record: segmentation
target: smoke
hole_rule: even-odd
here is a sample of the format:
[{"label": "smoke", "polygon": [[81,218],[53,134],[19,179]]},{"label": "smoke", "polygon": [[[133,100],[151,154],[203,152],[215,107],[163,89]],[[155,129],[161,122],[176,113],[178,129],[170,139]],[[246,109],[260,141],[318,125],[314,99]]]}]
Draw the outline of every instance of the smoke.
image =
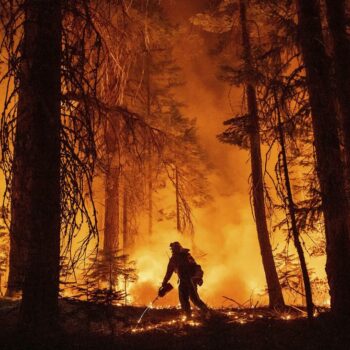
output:
[{"label": "smoke", "polygon": [[[223,130],[222,122],[240,111],[241,103],[241,92],[238,88],[230,90],[226,84],[217,79],[218,65],[216,58],[210,55],[207,38],[189,23],[188,18],[203,9],[204,1],[164,1],[166,11],[170,19],[180,25],[180,32],[175,43],[174,54],[178,64],[182,69],[186,84],[177,90],[177,96],[186,106],[183,111],[187,116],[196,118],[200,143],[214,169],[208,174],[213,200],[204,208],[194,210],[195,240],[195,249],[192,253],[204,271],[204,284],[199,290],[201,297],[212,306],[220,306],[228,304],[222,296],[230,297],[241,303],[247,300],[252,294],[261,301],[267,301],[259,296],[264,289],[265,283],[255,226],[250,207],[248,178],[250,170],[248,152],[218,142],[215,136]],[[140,277],[139,281],[130,291],[136,303],[145,304],[154,298],[164,276],[168,261],[169,243],[176,240],[185,246],[191,247],[191,242],[169,227],[157,225],[155,234],[149,243],[144,242],[134,255]],[[159,302],[164,305],[178,303],[177,293],[173,291]],[[172,284],[176,285],[176,277],[173,277]]]},{"label": "smoke", "polygon": [[[206,208],[196,211],[197,225],[194,248],[192,254],[204,270],[204,284],[199,290],[201,296],[209,305],[218,307],[226,304],[223,295],[242,303],[248,299],[252,293],[260,300],[259,294],[264,286],[264,280],[259,251],[256,241],[255,226],[252,222],[250,210],[243,207],[237,208],[233,214],[234,220],[222,224],[219,220],[232,212],[228,207],[225,213],[220,210],[226,205],[223,199],[218,206],[215,202]],[[173,241],[180,241],[183,246],[191,248],[190,239],[169,228],[161,231],[156,231],[149,242],[137,245],[138,249],[132,257],[136,260],[139,276],[139,280],[129,291],[133,298],[133,302],[140,304],[148,304],[155,296],[164,276],[170,255],[169,243]],[[158,303],[162,305],[174,305],[178,304],[177,292],[173,291]],[[240,195],[227,198],[226,204],[232,204],[231,201],[241,202]],[[177,277],[175,273],[171,281],[174,287],[177,285]]]},{"label": "smoke", "polygon": [[[178,64],[182,68],[186,84],[176,91],[178,97],[187,106],[182,110],[188,117],[196,117],[200,144],[207,155],[209,162],[214,168],[207,174],[211,187],[212,201],[203,208],[194,210],[195,244],[192,253],[204,271],[204,284],[200,287],[199,292],[204,301],[213,306],[228,305],[223,295],[242,303],[252,296],[256,300],[266,303],[266,297],[260,297],[265,287],[265,282],[255,225],[250,207],[248,178],[250,173],[249,156],[248,151],[242,151],[235,147],[219,143],[215,136],[223,130],[223,121],[240,112],[242,95],[241,89],[235,88],[230,89],[227,84],[217,79],[218,59],[208,53],[212,40],[211,35],[202,33],[190,24],[188,19],[205,8],[206,0],[162,0],[169,19],[180,26],[180,31],[175,43],[174,54]],[[129,293],[135,304],[147,304],[154,299],[165,273],[170,254],[169,243],[173,241],[180,241],[183,246],[192,248],[192,243],[190,239],[179,234],[168,221],[156,223],[152,238],[140,238],[136,245],[137,249],[131,256],[136,262],[139,278],[137,283],[130,285]],[[102,183],[97,183],[97,190],[100,229],[103,230],[103,200],[104,192]],[[178,299],[176,289],[159,301],[159,305],[177,305]],[[317,274],[324,274],[324,258],[315,264]],[[0,195],[4,189],[4,181],[0,175]],[[171,281],[176,288],[177,280],[175,274]]]},{"label": "smoke", "polygon": [[[180,26],[179,34],[174,45],[174,56],[183,72],[186,84],[177,89],[177,96],[186,106],[183,111],[187,116],[196,118],[200,143],[214,169],[208,174],[213,200],[204,208],[194,210],[195,224],[195,249],[192,253],[204,271],[204,284],[199,290],[200,295],[209,305],[217,307],[227,305],[227,300],[223,296],[232,298],[241,304],[250,298],[263,304],[267,304],[267,297],[265,292],[266,284],[255,225],[250,205],[248,180],[250,172],[249,153],[232,146],[220,144],[215,136],[223,131],[223,121],[241,112],[242,102],[242,89],[230,87],[225,83],[217,79],[219,62],[217,58],[209,53],[215,38],[212,34],[206,34],[191,25],[188,19],[195,14],[204,10],[206,5],[205,1],[180,1],[164,0],[163,4],[169,19]],[[140,244],[141,248],[134,254],[141,279],[131,290],[135,303],[147,304],[154,298],[164,276],[170,252],[168,246],[171,241],[178,240],[185,246],[191,247],[191,243],[172,229],[163,224],[157,227],[153,238],[150,243]],[[319,277],[324,278],[324,257],[309,260],[309,267],[314,269]],[[178,303],[177,293],[173,291],[158,303],[165,305],[174,305]],[[282,246],[285,238],[280,232],[271,236],[273,248]],[[176,286],[176,276],[171,282]]]},{"label": "smoke", "polygon": [[203,263],[207,279],[202,292],[204,298],[212,305],[219,306],[224,302],[223,296],[231,297],[241,303],[247,300],[253,292],[258,299],[258,294],[264,289],[265,283],[255,226],[250,207],[248,178],[250,173],[249,154],[245,151],[241,151],[236,147],[222,144],[218,142],[216,135],[224,130],[223,121],[240,112],[241,108],[242,92],[239,88],[231,88],[217,78],[219,62],[215,56],[208,54],[216,38],[209,34],[204,33],[189,24],[188,18],[198,12],[202,11],[205,2],[192,2],[192,8],[182,17],[186,20],[182,23],[183,29],[188,35],[181,35],[176,45],[175,55],[179,64],[182,68],[187,82],[184,88],[178,92],[180,98],[184,100],[187,107],[185,111],[188,115],[197,117],[198,133],[201,144],[214,168],[213,173],[209,177],[213,194],[213,202],[207,207],[195,213],[197,220],[196,242],[199,248],[207,254]]}]

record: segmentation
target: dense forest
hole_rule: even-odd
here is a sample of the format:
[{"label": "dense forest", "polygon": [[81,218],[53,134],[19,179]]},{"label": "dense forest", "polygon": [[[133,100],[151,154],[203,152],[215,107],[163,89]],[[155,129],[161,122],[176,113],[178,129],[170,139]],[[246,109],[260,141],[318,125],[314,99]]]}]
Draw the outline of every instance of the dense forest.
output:
[{"label": "dense forest", "polygon": [[[350,289],[350,77],[349,1],[337,0],[0,0],[0,213],[0,343],[7,349],[87,349],[110,348],[141,349],[234,348],[240,349],[345,348],[349,341]],[[189,310],[189,299],[196,306]]]}]

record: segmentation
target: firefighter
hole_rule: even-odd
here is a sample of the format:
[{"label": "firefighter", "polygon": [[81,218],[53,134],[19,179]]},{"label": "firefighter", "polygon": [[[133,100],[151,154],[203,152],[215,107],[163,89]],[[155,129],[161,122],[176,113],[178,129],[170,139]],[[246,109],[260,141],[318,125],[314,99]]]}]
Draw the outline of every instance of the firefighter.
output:
[{"label": "firefighter", "polygon": [[198,307],[205,316],[209,315],[209,309],[203,301],[199,297],[197,289],[197,285],[202,285],[203,281],[203,272],[200,266],[195,261],[189,252],[189,249],[183,248],[179,242],[174,242],[169,245],[172,253],[168,264],[166,273],[162,283],[162,288],[164,288],[172,276],[173,272],[177,273],[179,280],[179,300],[183,311],[187,317],[191,317],[191,314],[190,299],[194,305]]}]

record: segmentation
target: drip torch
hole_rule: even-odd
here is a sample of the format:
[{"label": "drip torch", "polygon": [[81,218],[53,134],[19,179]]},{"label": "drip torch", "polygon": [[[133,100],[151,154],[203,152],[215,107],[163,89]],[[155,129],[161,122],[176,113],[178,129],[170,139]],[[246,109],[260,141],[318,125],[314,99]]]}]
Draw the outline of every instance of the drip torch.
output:
[{"label": "drip torch", "polygon": [[146,313],[160,297],[163,297],[170,292],[173,288],[173,287],[170,283],[166,283],[165,285],[160,287],[158,291],[158,293],[155,299],[151,302],[149,306],[147,306],[141,315],[134,329],[135,331]]}]

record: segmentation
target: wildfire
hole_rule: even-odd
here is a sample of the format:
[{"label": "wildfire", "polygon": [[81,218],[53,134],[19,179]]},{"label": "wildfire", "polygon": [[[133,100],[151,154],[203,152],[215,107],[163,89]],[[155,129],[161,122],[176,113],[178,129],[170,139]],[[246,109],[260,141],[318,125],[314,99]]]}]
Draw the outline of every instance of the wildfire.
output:
[{"label": "wildfire", "polygon": [[[224,316],[223,320],[229,324],[237,324],[244,325],[255,321],[259,319],[272,319],[290,321],[298,318],[302,318],[306,317],[304,313],[290,313],[286,312],[280,313],[262,309],[259,310],[245,311],[237,309],[218,309],[213,312],[219,317]],[[204,326],[204,324],[200,321],[195,319],[195,314],[192,314],[190,320],[185,315],[178,318],[151,324],[141,325],[139,323],[131,329],[131,333],[138,333],[154,331],[154,330],[173,331],[179,328],[181,329],[187,326],[193,328]]]},{"label": "wildfire", "polygon": [[331,304],[330,299],[329,297],[323,304],[324,307],[330,307]]},{"label": "wildfire", "polygon": [[171,327],[183,327],[187,326],[192,327],[198,327],[202,325],[200,322],[193,320],[187,320],[187,316],[184,316],[179,319],[173,319],[169,321],[160,322],[156,324],[139,327],[135,327],[131,329],[132,334],[133,333],[139,333],[152,331],[158,329],[165,329]]}]

